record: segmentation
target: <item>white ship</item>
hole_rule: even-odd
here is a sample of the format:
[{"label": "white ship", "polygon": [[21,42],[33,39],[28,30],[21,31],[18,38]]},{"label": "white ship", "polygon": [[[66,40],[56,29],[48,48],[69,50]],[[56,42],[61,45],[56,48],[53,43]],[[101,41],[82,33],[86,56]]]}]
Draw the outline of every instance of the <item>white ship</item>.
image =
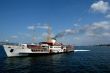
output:
[{"label": "white ship", "polygon": [[56,42],[56,40],[52,39],[51,42],[41,42],[38,44],[25,44],[13,45],[9,44],[11,45],[3,45],[3,47],[7,56],[7,57],[20,56],[31,56],[29,55],[35,56],[41,54],[52,54],[59,53],[70,52],[74,51],[73,46],[69,45],[64,45],[61,43]]}]

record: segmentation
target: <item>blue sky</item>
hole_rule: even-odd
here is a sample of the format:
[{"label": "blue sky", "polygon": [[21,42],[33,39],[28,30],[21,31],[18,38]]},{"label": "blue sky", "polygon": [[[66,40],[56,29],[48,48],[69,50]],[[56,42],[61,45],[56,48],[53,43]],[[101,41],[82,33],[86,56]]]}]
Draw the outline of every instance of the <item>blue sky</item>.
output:
[{"label": "blue sky", "polygon": [[[32,35],[32,31],[27,27],[31,27],[31,26],[40,24],[41,25],[47,24],[51,25],[52,29],[53,35],[55,35],[66,30],[71,29],[72,32],[75,32],[71,35],[69,36],[68,37],[66,33],[64,37],[57,38],[60,42],[64,42],[71,43],[77,45],[88,45],[106,43],[110,43],[110,40],[108,40],[110,36],[110,30],[105,28],[108,27],[109,27],[110,23],[110,0],[0,0],[0,41],[3,41],[8,40],[11,42],[31,42]],[[36,42],[42,41],[45,35],[47,30],[45,29],[36,28]],[[77,33],[76,31],[77,29]],[[96,36],[93,36],[94,35]]]}]

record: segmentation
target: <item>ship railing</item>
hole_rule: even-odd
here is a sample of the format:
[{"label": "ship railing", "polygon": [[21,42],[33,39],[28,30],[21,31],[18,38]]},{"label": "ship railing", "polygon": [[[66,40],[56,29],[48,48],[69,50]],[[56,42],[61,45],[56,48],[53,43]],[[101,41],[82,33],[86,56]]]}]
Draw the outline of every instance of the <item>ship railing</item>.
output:
[{"label": "ship railing", "polygon": [[32,52],[47,52],[49,50],[45,49],[31,49]]}]

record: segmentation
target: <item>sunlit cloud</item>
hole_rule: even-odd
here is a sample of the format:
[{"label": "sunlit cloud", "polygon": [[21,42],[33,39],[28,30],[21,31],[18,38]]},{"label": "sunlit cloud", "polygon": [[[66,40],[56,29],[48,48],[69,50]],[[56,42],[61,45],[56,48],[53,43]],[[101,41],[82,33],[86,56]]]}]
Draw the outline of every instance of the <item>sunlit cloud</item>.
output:
[{"label": "sunlit cloud", "polygon": [[101,1],[96,2],[91,5],[91,9],[95,12],[98,12],[105,13],[110,10],[109,2],[105,2],[104,0],[99,0]]}]

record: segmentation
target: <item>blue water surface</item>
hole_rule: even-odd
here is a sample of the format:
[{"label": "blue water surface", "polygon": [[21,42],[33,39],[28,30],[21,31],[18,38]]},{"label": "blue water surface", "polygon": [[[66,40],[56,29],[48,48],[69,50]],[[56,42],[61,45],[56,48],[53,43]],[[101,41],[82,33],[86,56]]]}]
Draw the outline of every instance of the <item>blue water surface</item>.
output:
[{"label": "blue water surface", "polygon": [[79,46],[81,47],[76,47],[77,50],[90,50],[88,51],[79,51],[68,53],[58,54],[52,55],[48,55],[32,57],[19,57],[5,58],[7,57],[0,58],[0,73],[110,73],[110,47],[91,46],[85,46],[87,47],[81,46],[83,47]]}]

